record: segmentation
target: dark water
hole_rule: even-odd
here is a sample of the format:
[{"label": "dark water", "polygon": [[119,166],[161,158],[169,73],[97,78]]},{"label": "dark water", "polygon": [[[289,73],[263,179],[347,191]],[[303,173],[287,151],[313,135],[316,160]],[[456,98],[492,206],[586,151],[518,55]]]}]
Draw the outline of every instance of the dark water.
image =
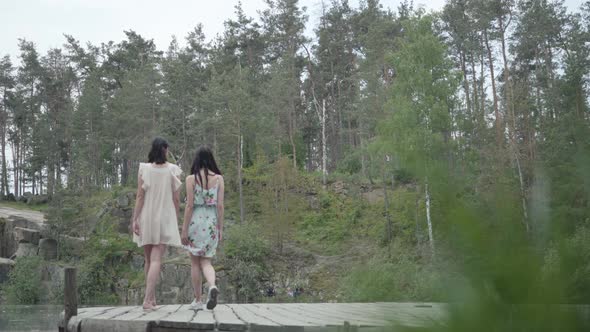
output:
[{"label": "dark water", "polygon": [[58,331],[59,314],[63,311],[63,306],[57,305],[0,305],[0,331],[11,331],[15,332],[26,331]]}]

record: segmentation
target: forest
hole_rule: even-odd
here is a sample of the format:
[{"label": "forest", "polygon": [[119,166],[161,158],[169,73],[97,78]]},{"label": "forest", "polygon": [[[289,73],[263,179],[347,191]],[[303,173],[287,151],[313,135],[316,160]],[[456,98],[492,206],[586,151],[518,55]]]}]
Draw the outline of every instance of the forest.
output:
[{"label": "forest", "polygon": [[[293,243],[324,254],[370,252],[372,257],[351,263],[349,272],[341,276],[340,299],[360,301],[389,300],[448,300],[460,295],[479,301],[471,316],[480,310],[505,318],[509,313],[491,310],[498,303],[587,303],[590,296],[590,0],[573,9],[560,0],[447,0],[442,10],[428,12],[405,0],[396,8],[386,8],[377,0],[365,0],[356,9],[345,0],[324,1],[313,37],[305,34],[310,14],[295,0],[269,0],[257,17],[248,17],[239,4],[219,36],[205,36],[199,24],[181,39],[174,38],[166,50],[158,50],[153,40],[129,29],[124,40],[86,44],[65,33],[63,46],[40,54],[33,41],[19,39],[18,63],[12,63],[9,54],[0,59],[0,194],[7,199],[27,193],[48,195],[50,215],[59,229],[64,230],[65,206],[73,200],[136,185],[138,164],[145,161],[151,140],[158,135],[169,140],[172,159],[188,173],[196,147],[205,143],[213,147],[227,181],[230,216],[236,228],[251,225],[265,234],[274,249]],[[557,316],[532,311],[520,313],[542,325]],[[365,192],[380,192],[379,203],[362,201]],[[309,212],[305,202],[310,195],[317,196],[317,206]],[[474,322],[465,318],[454,327],[467,330]]]}]

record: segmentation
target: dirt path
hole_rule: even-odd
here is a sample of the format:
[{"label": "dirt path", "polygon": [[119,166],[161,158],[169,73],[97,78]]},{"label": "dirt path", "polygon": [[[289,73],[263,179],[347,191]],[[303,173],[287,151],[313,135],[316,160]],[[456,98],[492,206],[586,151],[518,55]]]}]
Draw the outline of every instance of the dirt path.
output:
[{"label": "dirt path", "polygon": [[4,206],[0,205],[0,218],[4,218],[17,217],[25,219],[38,224],[41,229],[44,225],[45,221],[45,217],[43,213],[37,211],[29,210],[22,210]]}]

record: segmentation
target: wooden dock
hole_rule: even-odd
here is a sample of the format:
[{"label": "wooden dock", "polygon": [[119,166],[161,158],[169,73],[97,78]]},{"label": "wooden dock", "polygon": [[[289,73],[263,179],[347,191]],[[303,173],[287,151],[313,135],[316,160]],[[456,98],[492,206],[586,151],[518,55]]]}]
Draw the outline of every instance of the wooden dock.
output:
[{"label": "wooden dock", "polygon": [[445,312],[444,305],[432,303],[292,303],[278,304],[260,303],[258,304],[220,304],[213,310],[192,311],[188,305],[163,305],[154,311],[146,312],[139,306],[101,307],[78,308],[76,315],[71,317],[67,324],[67,331],[84,332],[138,331],[155,332],[226,331],[394,331],[394,326],[417,327],[428,326],[444,320]]}]

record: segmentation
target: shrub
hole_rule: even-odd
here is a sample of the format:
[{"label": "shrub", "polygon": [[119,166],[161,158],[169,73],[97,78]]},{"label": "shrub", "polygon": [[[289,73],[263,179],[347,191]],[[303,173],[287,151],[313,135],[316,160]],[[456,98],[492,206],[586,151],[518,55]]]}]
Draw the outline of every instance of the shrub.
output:
[{"label": "shrub", "polygon": [[106,224],[104,228],[100,227],[96,229],[100,231],[93,235],[86,244],[82,261],[79,266],[79,274],[78,289],[81,304],[116,304],[120,300],[114,291],[118,280],[123,278],[132,279],[136,277],[127,267],[127,261],[131,256],[130,254],[138,249],[130,240],[128,236],[120,234],[113,230],[113,225],[107,227]]},{"label": "shrub", "polygon": [[9,274],[9,279],[3,289],[7,302],[11,304],[35,304],[39,302],[41,294],[41,270],[43,262],[40,257],[34,256],[36,257],[23,257],[17,258],[16,263]]},{"label": "shrub", "polygon": [[439,300],[443,297],[442,286],[442,272],[433,265],[417,261],[411,257],[402,254],[393,261],[389,261],[383,258],[370,261],[354,268],[341,282],[341,291],[346,301],[374,302],[379,301],[428,301]]},{"label": "shrub", "polygon": [[226,257],[229,258],[256,264],[262,264],[267,256],[270,254],[270,248],[267,242],[260,237],[261,231],[258,226],[251,224],[245,225],[233,225],[228,228],[225,238],[224,248]]},{"label": "shrub", "polygon": [[228,228],[224,246],[225,254],[225,259],[224,264],[228,267],[227,271],[231,284],[236,287],[236,294],[238,298],[244,301],[250,301],[256,298],[263,287],[263,281],[265,277],[266,266],[264,262],[270,254],[270,248],[268,242],[261,238],[261,232],[259,228],[254,225],[234,225]]}]

